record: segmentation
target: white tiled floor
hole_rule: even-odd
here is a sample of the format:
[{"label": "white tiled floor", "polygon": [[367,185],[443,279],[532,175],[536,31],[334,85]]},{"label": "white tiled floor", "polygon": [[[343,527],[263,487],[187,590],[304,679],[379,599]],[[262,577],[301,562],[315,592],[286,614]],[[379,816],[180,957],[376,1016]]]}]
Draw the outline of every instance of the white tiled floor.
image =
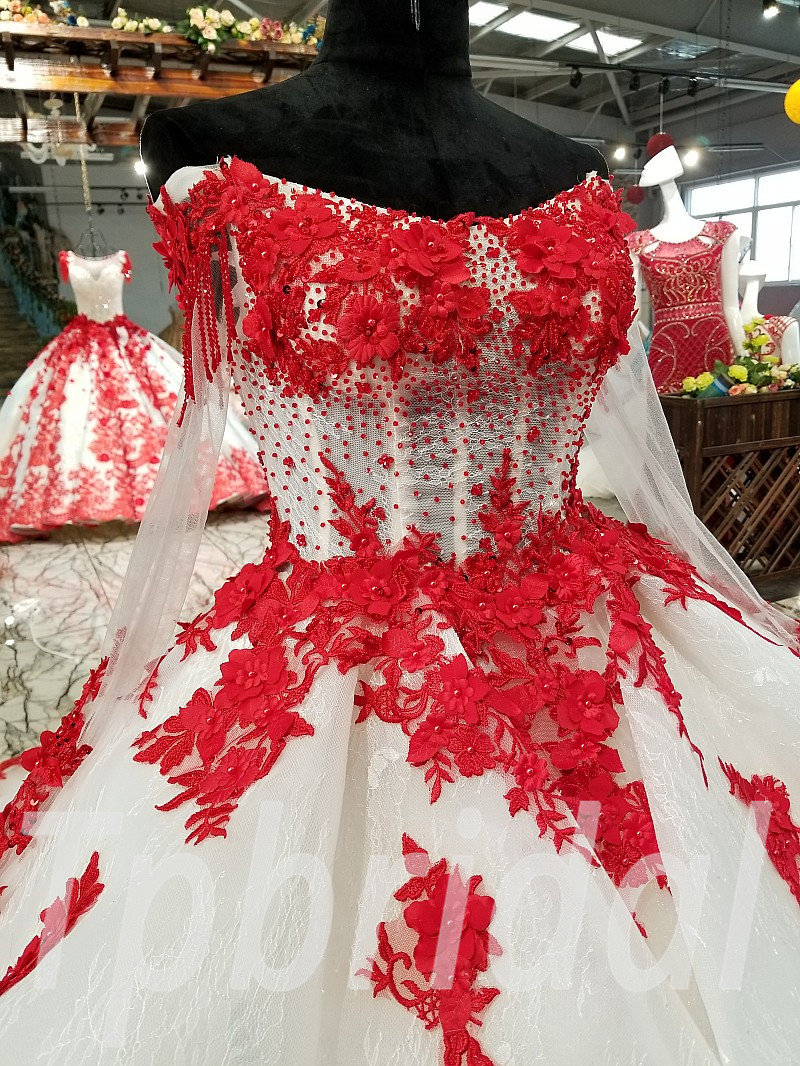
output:
[{"label": "white tiled floor", "polygon": [[[0,761],[36,743],[41,730],[55,725],[76,698],[90,669],[97,663],[105,630],[126,568],[136,530],[121,526],[104,526],[92,531],[63,530],[49,539],[0,547]],[[204,534],[183,616],[190,619],[211,601],[215,588],[245,563],[261,557],[266,547],[267,517],[253,512],[230,512],[211,516]]]}]

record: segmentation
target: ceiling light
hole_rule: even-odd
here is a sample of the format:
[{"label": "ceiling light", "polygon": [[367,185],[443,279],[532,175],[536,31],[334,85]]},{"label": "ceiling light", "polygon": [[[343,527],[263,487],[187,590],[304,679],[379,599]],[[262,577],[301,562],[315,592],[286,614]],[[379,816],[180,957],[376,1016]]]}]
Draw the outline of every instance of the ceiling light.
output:
[{"label": "ceiling light", "polygon": [[767,19],[771,19],[777,16],[781,12],[777,0],[763,0],[762,10],[763,12],[763,17]]},{"label": "ceiling light", "polygon": [[572,88],[577,89],[580,85],[583,79],[583,75],[580,69],[574,68],[573,72],[569,80],[569,84]]},{"label": "ceiling light", "polygon": [[146,175],[147,171],[146,165],[142,159],[137,159],[134,163],[134,169],[137,174],[142,176]]},{"label": "ceiling light", "polygon": [[613,158],[618,161],[621,161],[625,159],[627,154],[627,149],[625,145],[621,145],[614,149]]},{"label": "ceiling light", "polygon": [[12,615],[8,615],[4,620],[6,627],[11,626],[15,624],[15,617]]},{"label": "ceiling light", "polygon": [[[619,35],[603,30],[598,30],[597,35],[604,53],[608,57],[617,56],[641,44],[643,39]],[[580,51],[591,52],[597,52],[595,43],[591,34],[588,33],[570,42],[569,47]]]},{"label": "ceiling light", "polygon": [[552,42],[579,28],[578,23],[522,11],[498,28],[500,32],[544,42]]},{"label": "ceiling light", "polygon": [[683,155],[683,164],[688,167],[693,167],[698,164],[700,157],[699,151],[695,148],[691,148]]},{"label": "ceiling light", "polygon": [[10,647],[15,645],[15,641],[14,640],[9,638],[5,640],[5,645]]},{"label": "ceiling light", "polygon": [[641,87],[641,77],[638,71],[634,71],[629,82],[629,88],[630,92],[634,93],[639,91]]},{"label": "ceiling light", "polygon": [[472,26],[481,26],[485,25],[493,19],[507,11],[507,7],[499,4],[480,1],[471,6],[469,10],[469,21]]}]

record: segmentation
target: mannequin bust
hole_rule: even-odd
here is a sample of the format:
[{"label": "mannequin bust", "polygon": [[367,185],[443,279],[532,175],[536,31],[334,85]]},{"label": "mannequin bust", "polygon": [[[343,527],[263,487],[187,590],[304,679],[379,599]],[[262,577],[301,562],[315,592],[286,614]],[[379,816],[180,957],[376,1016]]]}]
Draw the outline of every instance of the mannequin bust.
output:
[{"label": "mannequin bust", "polygon": [[230,154],[254,164],[264,173],[378,206],[395,208],[444,219],[466,211],[502,217],[539,204],[584,179],[592,170],[607,177],[606,163],[596,150],[543,129],[486,100],[472,86],[469,59],[469,0],[419,0],[420,30],[415,29],[411,0],[330,0],[325,38],[318,57],[305,73],[282,83],[228,98],[157,112],[146,121],[141,138],[141,152],[153,196],[180,167],[209,165]]},{"label": "mannequin bust", "polygon": [[[684,169],[675,147],[668,147],[656,154],[643,168],[639,183],[642,188],[658,187],[662,198],[663,214],[660,223],[648,232],[653,241],[675,246],[696,240],[712,245],[713,241],[703,236],[707,223],[690,215],[684,203],[677,185],[677,179],[684,174]],[[720,266],[721,276],[721,298],[723,313],[735,354],[744,354],[742,317],[739,309],[738,290],[740,235],[734,230],[725,241],[722,251]],[[643,281],[639,256],[634,248],[632,253],[636,283],[637,303],[639,307]]]},{"label": "mannequin bust", "polygon": [[[771,340],[771,348],[767,347],[766,354],[778,354],[783,364],[800,364],[800,324],[794,319],[787,316],[773,316],[766,319],[765,328]],[[758,308],[758,297],[766,278],[766,268],[755,260],[751,259],[744,262],[740,269],[740,288],[742,293],[741,316],[745,325],[758,318],[764,317]]]}]

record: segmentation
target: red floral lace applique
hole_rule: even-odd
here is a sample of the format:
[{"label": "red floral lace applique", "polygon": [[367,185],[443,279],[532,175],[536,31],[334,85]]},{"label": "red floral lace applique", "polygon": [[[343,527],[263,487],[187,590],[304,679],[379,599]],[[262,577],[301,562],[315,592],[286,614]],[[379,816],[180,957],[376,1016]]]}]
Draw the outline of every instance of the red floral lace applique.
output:
[{"label": "red floral lace applique", "polygon": [[63,900],[59,897],[41,913],[42,931],[31,940],[17,960],[0,980],[0,995],[4,994],[32,972],[46,955],[50,953],[72,930],[80,918],[92,908],[105,887],[99,880],[99,853],[94,852],[86,868],[79,878],[70,878],[67,882]]},{"label": "red floral lace applique", "polygon": [[800,904],[800,828],[790,817],[790,800],[786,786],[783,782],[771,776],[762,777],[757,775],[748,780],[730,764],[726,764],[720,759],[720,765],[729,782],[731,795],[736,796],[748,806],[756,802],[767,803],[771,807],[765,842],[765,847],[772,864],[789,887],[793,896]]},{"label": "red floral lace applique", "polygon": [[493,1066],[474,1033],[482,1024],[480,1016],[500,993],[500,989],[478,985],[480,975],[488,969],[490,957],[500,955],[502,950],[488,931],[494,911],[494,899],[478,891],[483,879],[474,875],[465,884],[457,866],[451,870],[444,859],[432,864],[427,852],[404,835],[403,852],[410,879],[395,894],[395,899],[403,905],[402,922],[381,923],[378,928],[378,956],[370,961],[371,969],[363,973],[372,981],[374,997],[386,993],[421,1020],[427,1030],[441,1029],[444,1046],[442,1062],[447,1066]]},{"label": "red floral lace applique", "polygon": [[45,801],[73,775],[91,750],[90,746],[79,743],[84,725],[84,708],[96,698],[100,689],[108,660],[104,659],[91,673],[84,686],[81,695],[70,712],[63,718],[56,732],[45,730],[41,735],[39,745],[24,752],[19,761],[28,772],[16,794],[0,814],[0,860],[8,851],[15,850],[19,855],[33,840],[32,828],[35,816]]},{"label": "red floral lace applique", "polygon": [[[319,398],[350,363],[360,368],[385,361],[396,380],[410,358],[460,362],[472,370],[478,366],[482,346],[504,318],[501,309],[491,307],[491,291],[481,280],[472,234],[479,227],[490,241],[508,245],[529,285],[509,295],[520,320],[513,332],[515,345],[529,348],[532,369],[548,358],[565,362],[597,360],[601,372],[626,348],[624,339],[634,308],[630,263],[624,237],[634,227],[610,186],[595,177],[508,222],[465,214],[443,222],[350,202],[312,190],[287,190],[261,175],[254,166],[235,159],[208,173],[191,190],[186,203],[175,204],[162,192],[162,206],[149,211],[161,238],[155,247],[163,255],[188,317],[196,304],[200,309],[200,345],[207,373],[212,374],[224,354],[259,366],[270,381],[294,392]],[[254,296],[237,331],[227,270],[229,251],[225,228],[230,228],[243,281]],[[215,268],[221,283],[226,354],[218,348]],[[186,338],[187,395],[192,396],[190,336]],[[497,258],[499,251],[490,242],[486,256]]]},{"label": "red floral lace applique", "polygon": [[[384,553],[376,532],[379,509],[373,499],[360,504],[342,475],[328,463],[327,484],[338,509],[331,522],[355,553],[318,563],[303,559],[273,509],[270,548],[261,564],[250,564],[218,591],[213,609],[185,628],[179,640],[184,656],[215,644],[214,630],[233,626],[233,639],[247,638],[251,646],[231,651],[212,690],[199,689],[179,713],[138,739],[136,760],[155,764],[181,791],[162,808],[171,810],[191,801],[201,808],[186,821],[193,841],[222,832],[243,793],[267,773],[290,738],[314,733],[298,712],[321,666],[334,662],[342,673],[369,663],[375,680],[358,684],[358,724],[373,715],[403,731],[408,743],[407,761],[423,773],[433,801],[457,778],[502,773],[511,815],[528,812],[559,849],[572,841],[584,802],[600,806],[595,853],[613,880],[664,878],[643,784],[628,780],[614,741],[620,717],[622,679],[655,688],[702,765],[702,756],[687,735],[677,694],[632,590],[643,571],[663,577],[668,598],[707,598],[689,565],[646,544],[647,536],[579,506],[567,514],[542,514],[531,531],[524,504],[516,503],[507,456],[493,476],[481,520],[487,535],[482,551],[459,562],[438,557],[436,536],[411,533],[393,553]],[[582,617],[603,599],[609,620],[608,643],[582,634]],[[600,648],[606,657],[603,668],[583,669],[576,660],[584,648]],[[460,634],[464,653],[445,657],[442,626]]]}]

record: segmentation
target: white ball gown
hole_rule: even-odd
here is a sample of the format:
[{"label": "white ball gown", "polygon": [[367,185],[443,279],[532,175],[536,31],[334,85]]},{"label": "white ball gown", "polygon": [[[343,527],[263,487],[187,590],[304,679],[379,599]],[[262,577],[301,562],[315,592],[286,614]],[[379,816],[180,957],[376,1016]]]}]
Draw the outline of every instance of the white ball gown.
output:
[{"label": "white ball gown", "polygon": [[608,184],[593,176],[543,205],[502,220],[465,215],[440,223],[278,181],[236,161],[177,172],[152,213],[191,328],[187,418],[165,461],[185,474],[211,438],[201,430],[231,375],[262,447],[271,493],[270,549],[218,589],[213,606],[161,646],[169,611],[160,552],[165,517],[181,513],[169,469],[146,518],[109,651],[74,709],[44,742],[3,820],[0,911],[0,1021],[4,1059],[14,1063],[221,1066],[527,1066],[797,1062],[800,1045],[800,759],[800,661],[795,634],[765,606],[732,592],[736,605],[640,523],[621,524],[584,505],[573,484],[583,425],[603,375],[625,374],[626,334],[634,308],[625,216]]},{"label": "white ball gown", "polygon": [[[79,313],[28,366],[0,408],[0,541],[14,541],[70,524],[89,525],[112,520],[140,521],[153,485],[182,380],[179,354],[124,316],[122,299],[123,281],[131,276],[128,255],[122,250],[107,257],[85,259],[71,252],[61,252],[62,275],[71,282]],[[265,492],[255,442],[235,413],[231,412],[211,504],[247,503]]]}]

